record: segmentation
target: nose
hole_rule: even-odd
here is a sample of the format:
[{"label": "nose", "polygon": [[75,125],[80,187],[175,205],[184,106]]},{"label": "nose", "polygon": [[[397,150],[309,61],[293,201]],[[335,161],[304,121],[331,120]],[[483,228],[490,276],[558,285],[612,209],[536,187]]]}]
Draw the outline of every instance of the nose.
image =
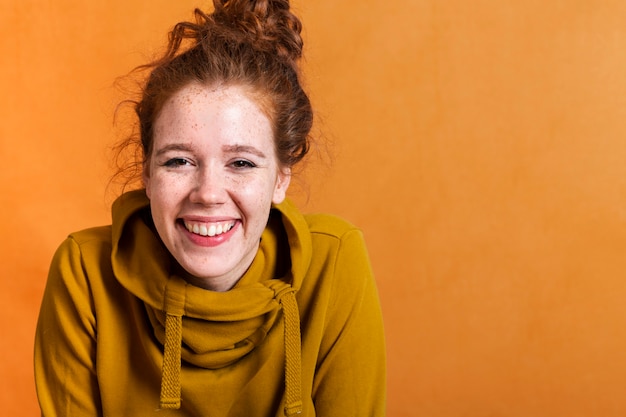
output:
[{"label": "nose", "polygon": [[203,168],[198,170],[196,176],[194,185],[189,196],[192,203],[209,206],[222,204],[226,201],[227,193],[226,191],[224,174],[219,171],[221,170],[208,167]]}]

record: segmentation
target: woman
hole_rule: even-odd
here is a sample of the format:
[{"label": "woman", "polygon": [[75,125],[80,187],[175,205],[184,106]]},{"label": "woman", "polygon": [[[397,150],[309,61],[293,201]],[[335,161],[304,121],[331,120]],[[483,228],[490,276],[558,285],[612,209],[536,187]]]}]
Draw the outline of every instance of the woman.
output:
[{"label": "woman", "polygon": [[170,34],[169,47],[164,57],[148,66],[151,71],[136,110],[140,127],[144,189],[123,193],[112,206],[112,225],[74,233],[60,246],[53,260],[41,308],[36,337],[35,367],[38,396],[43,416],[143,416],[147,415],[230,416],[346,416],[384,416],[385,398],[385,356],[381,314],[373,276],[360,230],[342,220],[328,215],[302,215],[285,197],[293,166],[306,155],[312,119],[311,105],[299,82],[297,62],[302,52],[301,26],[286,0],[214,0],[215,11],[208,15],[196,9],[196,21],[179,23]]}]

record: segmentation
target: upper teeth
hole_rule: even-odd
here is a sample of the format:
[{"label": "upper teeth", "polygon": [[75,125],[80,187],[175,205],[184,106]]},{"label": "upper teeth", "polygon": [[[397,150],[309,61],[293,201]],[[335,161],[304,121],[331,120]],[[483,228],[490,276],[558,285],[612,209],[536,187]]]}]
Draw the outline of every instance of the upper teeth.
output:
[{"label": "upper teeth", "polygon": [[227,232],[234,226],[235,222],[233,220],[228,222],[214,223],[209,224],[201,223],[195,223],[185,222],[185,226],[189,232],[190,232],[204,236],[208,236],[212,237]]}]

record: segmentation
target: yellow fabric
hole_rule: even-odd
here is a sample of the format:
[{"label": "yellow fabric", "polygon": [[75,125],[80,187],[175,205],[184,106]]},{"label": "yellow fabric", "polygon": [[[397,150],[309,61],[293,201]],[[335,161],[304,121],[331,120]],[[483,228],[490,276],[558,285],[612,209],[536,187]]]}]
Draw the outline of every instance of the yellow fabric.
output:
[{"label": "yellow fabric", "polygon": [[35,377],[42,416],[199,416],[282,416],[300,412],[301,416],[335,416],[339,415],[382,416],[385,408],[385,360],[381,310],[361,231],[340,219],[324,215],[302,216],[289,201],[274,208],[255,260],[247,272],[232,290],[221,294],[193,287],[176,275],[177,268],[152,229],[144,192],[127,193],[113,205],[113,225],[73,233],[59,248],[53,259],[41,308],[35,344]]},{"label": "yellow fabric", "polygon": [[180,408],[181,402],[180,370],[181,366],[180,359],[180,347],[182,340],[182,317],[169,314],[167,314],[166,323],[166,333],[164,350],[163,369],[163,374],[161,388],[160,404],[161,408],[172,409],[176,409]]},{"label": "yellow fabric", "polygon": [[302,413],[301,384],[301,352],[300,323],[297,302],[295,298],[295,292],[290,288],[277,293],[277,297],[282,307],[284,319],[285,359],[285,415],[289,416]]},{"label": "yellow fabric", "polygon": [[165,329],[164,354],[163,360],[160,403],[160,407],[166,409],[179,409],[181,405],[181,384],[180,380],[181,368],[182,321],[182,316],[184,312],[185,293],[186,285],[183,280],[173,277],[168,281],[164,301],[164,309],[166,314]]},{"label": "yellow fabric", "polygon": [[297,305],[293,293],[290,293],[281,301],[285,312],[285,344],[286,354],[285,369],[286,381],[285,398],[286,402],[285,409],[288,416],[302,413],[301,387],[300,385],[301,375],[301,366],[300,349],[301,345],[299,328],[299,324],[297,312]]}]

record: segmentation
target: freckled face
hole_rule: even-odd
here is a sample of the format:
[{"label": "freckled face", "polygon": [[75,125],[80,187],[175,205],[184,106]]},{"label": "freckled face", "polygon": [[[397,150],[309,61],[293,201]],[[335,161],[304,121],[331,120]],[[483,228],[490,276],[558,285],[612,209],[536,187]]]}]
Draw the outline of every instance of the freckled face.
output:
[{"label": "freckled face", "polygon": [[172,255],[189,275],[187,279],[194,285],[217,291],[224,291],[233,287],[253,261],[259,246],[260,237],[267,223],[271,202],[278,203],[284,199],[290,178],[289,170],[280,168],[276,155],[272,126],[269,119],[246,91],[238,86],[209,87],[191,83],[171,97],[165,104],[155,122],[153,150],[144,168],[144,182],[157,232]]}]

